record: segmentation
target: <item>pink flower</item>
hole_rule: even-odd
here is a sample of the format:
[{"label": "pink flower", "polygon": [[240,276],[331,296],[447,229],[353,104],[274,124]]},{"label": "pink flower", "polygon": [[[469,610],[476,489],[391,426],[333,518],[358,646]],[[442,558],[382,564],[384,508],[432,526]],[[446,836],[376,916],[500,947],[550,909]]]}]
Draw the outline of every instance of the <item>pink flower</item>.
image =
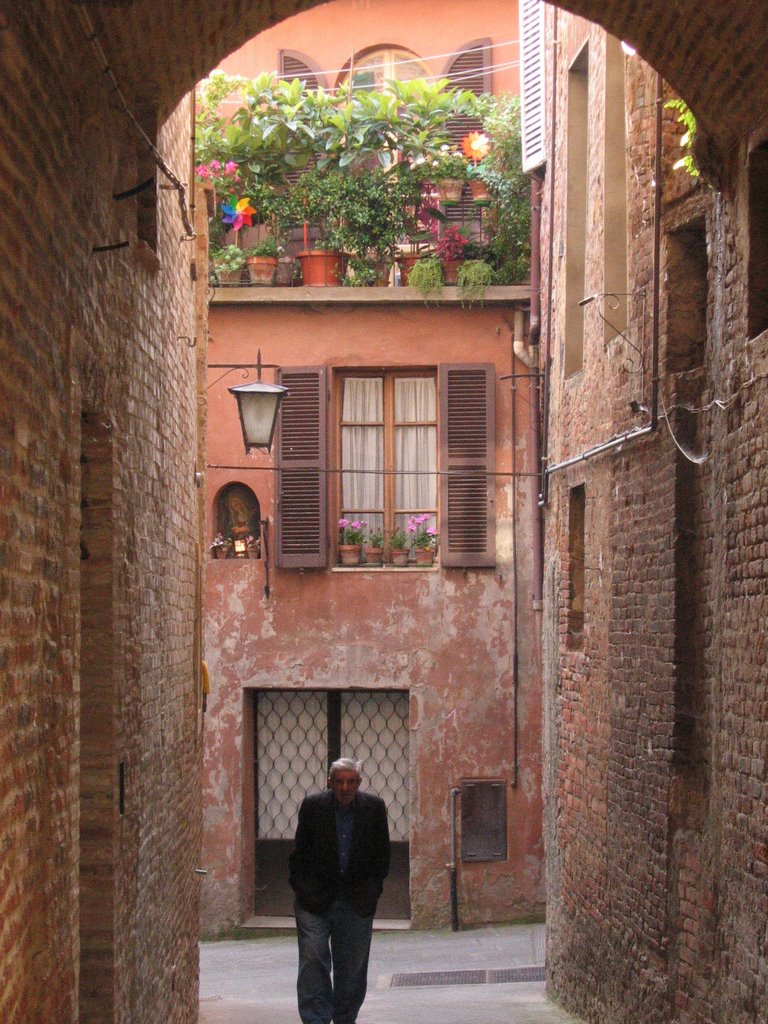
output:
[{"label": "pink flower", "polygon": [[350,525],[350,521],[349,520],[345,518],[341,518],[338,523],[339,527],[339,528],[343,529]]},{"label": "pink flower", "polygon": [[221,163],[217,160],[211,160],[208,166],[212,172],[217,172],[221,170]]},{"label": "pink flower", "polygon": [[200,164],[196,169],[196,173],[198,177],[204,180],[208,180],[211,176],[209,167],[204,164]]},{"label": "pink flower", "polygon": [[224,167],[224,171],[225,175],[230,175],[237,174],[238,170],[238,166],[236,162],[232,161],[228,161]]}]

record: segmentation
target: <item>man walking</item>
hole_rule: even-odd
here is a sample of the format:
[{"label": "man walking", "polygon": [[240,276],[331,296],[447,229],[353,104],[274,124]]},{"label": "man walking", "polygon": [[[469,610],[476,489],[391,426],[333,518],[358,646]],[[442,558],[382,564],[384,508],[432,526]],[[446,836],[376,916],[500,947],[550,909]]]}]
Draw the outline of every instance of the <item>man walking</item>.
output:
[{"label": "man walking", "polygon": [[305,797],[300,808],[294,849],[290,857],[290,883],[294,891],[299,953],[297,988],[299,1013],[304,1024],[354,1024],[366,993],[368,964],[374,912],[389,868],[390,848],[386,808],[381,798],[361,791],[361,763],[345,757],[331,764],[328,790]]}]

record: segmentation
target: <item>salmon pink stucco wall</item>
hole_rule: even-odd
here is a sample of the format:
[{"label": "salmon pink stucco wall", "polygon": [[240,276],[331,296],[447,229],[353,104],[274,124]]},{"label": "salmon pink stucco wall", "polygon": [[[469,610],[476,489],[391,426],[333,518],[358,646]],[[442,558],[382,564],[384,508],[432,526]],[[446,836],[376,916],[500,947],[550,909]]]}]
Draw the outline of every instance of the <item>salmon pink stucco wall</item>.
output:
[{"label": "salmon pink stucco wall", "polygon": [[[512,306],[463,308],[460,304],[369,304],[364,299],[335,306],[313,303],[212,305],[209,352],[210,363],[253,363],[259,345],[265,362],[289,366],[326,365],[332,384],[335,367],[435,367],[444,362],[486,362],[496,364],[496,473],[497,565],[487,569],[386,570],[336,570],[330,553],[327,570],[279,570],[270,554],[271,595],[264,597],[264,560],[210,560],[207,564],[205,594],[205,653],[212,680],[206,723],[204,849],[203,930],[219,932],[253,913],[253,841],[252,706],[246,691],[254,689],[336,689],[407,690],[410,696],[410,892],[412,920],[415,927],[445,926],[449,920],[447,864],[450,854],[450,789],[464,779],[504,780],[507,798],[508,859],[459,866],[459,904],[463,923],[503,921],[542,911],[543,902],[539,739],[541,728],[540,680],[531,594],[531,516],[533,489],[526,382],[518,389],[515,461],[519,476],[512,492],[512,393],[507,374],[526,371],[511,352]],[[246,483],[258,496],[262,516],[274,523],[274,456],[245,456],[234,401],[225,388],[239,378],[209,369],[209,464],[207,475],[208,530],[215,535],[215,495],[230,481]],[[513,503],[517,509],[519,679],[517,708],[518,772],[515,780]],[[334,525],[337,513],[331,504],[328,521]]]},{"label": "salmon pink stucco wall", "polygon": [[280,50],[289,50],[303,54],[313,63],[323,87],[333,89],[351,58],[373,48],[390,47],[407,50],[423,60],[428,76],[436,78],[444,75],[458,49],[477,40],[490,40],[490,91],[496,94],[519,94],[518,3],[514,0],[483,0],[483,4],[472,4],[464,0],[449,0],[438,5],[432,2],[416,3],[411,0],[336,0],[288,18],[250,40],[222,61],[219,68],[230,74],[252,77],[263,71],[278,71]]}]

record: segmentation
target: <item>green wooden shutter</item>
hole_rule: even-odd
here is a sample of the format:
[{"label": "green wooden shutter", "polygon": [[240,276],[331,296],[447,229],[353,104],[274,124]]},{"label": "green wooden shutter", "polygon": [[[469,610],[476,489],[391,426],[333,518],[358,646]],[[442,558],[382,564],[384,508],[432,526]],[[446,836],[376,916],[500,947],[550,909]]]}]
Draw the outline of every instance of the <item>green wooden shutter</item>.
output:
[{"label": "green wooden shutter", "polygon": [[281,368],[279,382],[289,390],[282,407],[278,436],[277,451],[276,564],[283,568],[324,568],[327,564],[328,539],[327,526],[327,480],[325,471],[327,455],[327,405],[326,372],[324,367]]},{"label": "green wooden shutter", "polygon": [[489,474],[495,471],[495,367],[491,364],[445,364],[440,366],[439,386],[440,416],[441,497],[440,518],[440,556],[442,565],[448,567],[493,567],[496,561],[495,540],[495,477]]}]

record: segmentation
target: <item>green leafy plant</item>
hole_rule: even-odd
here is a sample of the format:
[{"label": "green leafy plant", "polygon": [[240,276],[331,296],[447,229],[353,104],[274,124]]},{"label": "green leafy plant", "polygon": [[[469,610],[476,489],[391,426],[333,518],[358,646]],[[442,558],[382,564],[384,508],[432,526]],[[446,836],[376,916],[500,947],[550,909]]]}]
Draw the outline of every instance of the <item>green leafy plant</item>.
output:
[{"label": "green leafy plant", "polygon": [[404,529],[396,528],[390,534],[389,539],[390,549],[403,550],[408,547],[408,538]]},{"label": "green leafy plant", "polygon": [[406,209],[416,206],[420,198],[421,186],[410,174],[401,172],[398,167],[388,171],[375,167],[365,172],[342,176],[338,191],[338,237],[342,249],[365,259],[377,261],[391,260],[402,237],[406,234],[408,226]]},{"label": "green leafy plant", "polygon": [[383,547],[384,537],[382,530],[370,530],[368,536],[367,545],[369,548],[378,549]]},{"label": "green leafy plant", "polygon": [[276,239],[273,235],[268,235],[251,247],[245,251],[248,257],[270,257],[277,258],[280,250]]},{"label": "green leafy plant", "polygon": [[684,169],[694,180],[701,176],[693,155],[693,145],[697,130],[697,124],[695,116],[685,102],[679,98],[672,98],[664,104],[665,109],[677,111],[679,115],[676,120],[685,129],[679,141],[683,154],[681,158],[674,163],[673,169]]},{"label": "green leafy plant", "polygon": [[441,261],[435,256],[429,256],[420,259],[416,262],[410,272],[408,281],[409,285],[418,289],[425,297],[442,289],[444,279]]},{"label": "green leafy plant", "polygon": [[347,545],[363,545],[365,538],[365,531],[366,523],[358,520],[350,520],[343,517],[338,521],[339,531],[339,543]]},{"label": "green leafy plant", "polygon": [[216,273],[236,272],[243,269],[246,265],[247,253],[237,245],[232,244],[211,250],[211,262]]},{"label": "green leafy plant", "polygon": [[445,144],[425,160],[423,173],[430,181],[439,181],[444,179],[461,180],[466,180],[469,172],[469,163],[457,146]]},{"label": "green leafy plant", "polygon": [[482,177],[494,197],[488,211],[489,252],[483,257],[495,266],[494,283],[499,284],[517,283],[525,279],[530,270],[530,177],[522,169],[520,98],[508,95],[499,97],[485,96],[478,99],[478,112],[483,122],[483,128],[489,139],[489,151],[482,161]]},{"label": "green leafy plant", "polygon": [[458,270],[457,281],[460,295],[463,300],[472,301],[482,300],[486,288],[494,283],[494,268],[482,260],[474,259],[464,261]]}]

